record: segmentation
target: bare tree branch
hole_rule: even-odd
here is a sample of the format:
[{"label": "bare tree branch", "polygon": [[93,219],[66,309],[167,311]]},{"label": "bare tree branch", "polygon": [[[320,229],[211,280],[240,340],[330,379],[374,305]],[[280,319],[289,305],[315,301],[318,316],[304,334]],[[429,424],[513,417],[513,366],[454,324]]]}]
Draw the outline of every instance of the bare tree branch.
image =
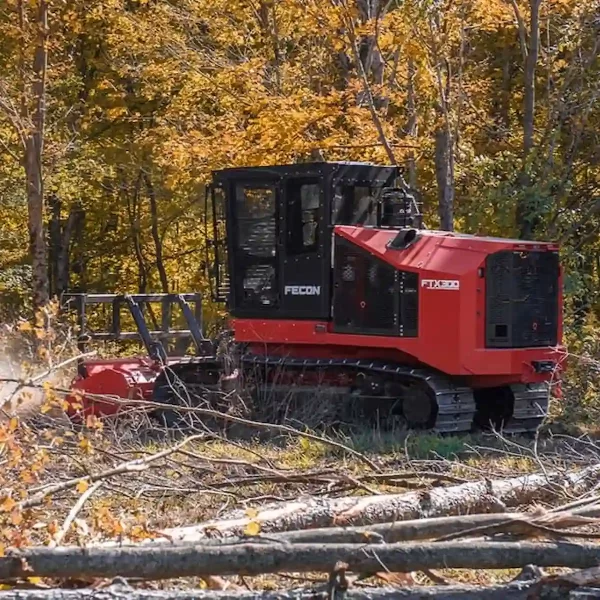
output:
[{"label": "bare tree branch", "polygon": [[524,64],[529,54],[527,42],[527,33],[525,24],[518,5],[516,0],[509,0],[510,3],[513,9],[518,28],[519,37],[521,50],[523,58]]},{"label": "bare tree branch", "polygon": [[49,546],[54,547],[58,546],[61,544],[71,525],[78,515],[89,498],[103,485],[104,481],[100,480],[86,490],[80,497],[69,513],[62,526],[59,531],[55,534],[53,539]]}]

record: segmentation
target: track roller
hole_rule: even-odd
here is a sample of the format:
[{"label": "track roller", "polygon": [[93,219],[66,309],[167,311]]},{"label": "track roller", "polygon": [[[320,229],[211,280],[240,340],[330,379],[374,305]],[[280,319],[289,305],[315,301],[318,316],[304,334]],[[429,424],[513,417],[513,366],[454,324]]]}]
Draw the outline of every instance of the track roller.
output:
[{"label": "track roller", "polygon": [[550,392],[549,384],[544,383],[525,384],[479,389],[475,391],[477,410],[475,421],[477,426],[484,429],[492,428],[505,433],[535,433],[543,422],[548,412]]}]

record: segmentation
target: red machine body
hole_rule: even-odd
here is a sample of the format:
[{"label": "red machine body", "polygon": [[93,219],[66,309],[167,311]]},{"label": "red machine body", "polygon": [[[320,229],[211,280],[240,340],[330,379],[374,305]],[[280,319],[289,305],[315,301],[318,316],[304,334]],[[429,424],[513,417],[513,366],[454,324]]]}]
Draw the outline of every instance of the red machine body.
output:
[{"label": "red machine body", "polygon": [[[479,237],[436,231],[422,231],[416,243],[400,252],[388,246],[396,235],[395,231],[367,229],[363,227],[336,226],[335,233],[396,268],[417,273],[421,282],[419,298],[419,335],[415,338],[335,333],[332,321],[231,319],[236,341],[251,344],[255,352],[264,352],[267,345],[269,353],[303,356],[333,356],[346,358],[381,359],[416,365],[427,365],[446,374],[459,377],[469,386],[475,388],[547,381],[550,374],[536,371],[534,364],[551,360],[556,366],[551,375],[556,379],[565,354],[562,346],[526,348],[487,348],[485,341],[486,298],[485,293],[485,261],[489,255],[502,251],[558,252],[557,244]],[[562,318],[558,325],[558,340],[562,339]],[[358,285],[354,291],[359,298],[363,290]],[[559,300],[559,310],[562,315],[562,296]],[[562,289],[562,273],[558,284]]]},{"label": "red machine body", "polygon": [[[67,398],[68,406],[67,413],[71,418],[85,420],[86,416],[93,415],[99,417],[110,416],[122,411],[127,407],[126,400],[151,400],[155,382],[161,370],[160,365],[146,357],[131,357],[123,359],[87,359],[80,364],[80,373],[73,381],[71,385],[74,394]],[[116,398],[111,402],[110,397]]]}]

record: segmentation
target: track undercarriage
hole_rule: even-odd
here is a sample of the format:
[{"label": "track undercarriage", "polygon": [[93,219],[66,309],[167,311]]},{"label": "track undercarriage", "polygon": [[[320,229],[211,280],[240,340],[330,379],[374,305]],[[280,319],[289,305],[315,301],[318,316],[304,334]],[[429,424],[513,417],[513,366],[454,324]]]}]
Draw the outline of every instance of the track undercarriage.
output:
[{"label": "track undercarriage", "polygon": [[[467,433],[474,428],[483,429],[493,428],[508,433],[534,433],[547,415],[549,392],[548,384],[517,385],[473,390],[433,370],[395,364],[390,362],[342,359],[312,359],[246,354],[240,358],[240,376],[221,377],[215,364],[207,363],[202,367],[189,365],[166,374],[157,381],[154,397],[158,401],[176,405],[199,406],[227,411],[237,398],[243,406],[251,408],[253,418],[270,422],[297,420],[312,426],[327,424],[367,423],[387,429],[396,427],[431,431],[435,433]],[[170,426],[187,421],[190,413],[174,411],[161,411],[164,422]]]}]

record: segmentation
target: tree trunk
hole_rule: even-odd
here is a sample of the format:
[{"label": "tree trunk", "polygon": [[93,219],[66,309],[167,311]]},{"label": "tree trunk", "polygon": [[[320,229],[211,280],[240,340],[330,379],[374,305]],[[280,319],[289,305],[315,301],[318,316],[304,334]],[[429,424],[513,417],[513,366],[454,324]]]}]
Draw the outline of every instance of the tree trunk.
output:
[{"label": "tree trunk", "polygon": [[77,212],[72,239],[73,239],[73,254],[71,262],[71,273],[77,276],[77,282],[75,285],[78,291],[87,291],[87,279],[86,258],[87,254],[84,247],[84,240],[86,213],[84,208],[80,207]]},{"label": "tree trunk", "polygon": [[59,199],[55,194],[51,194],[48,199],[48,205],[50,213],[50,217],[48,227],[48,264],[49,294],[52,298],[56,293],[57,265],[60,244],[61,232],[61,203]]},{"label": "tree trunk", "polygon": [[[357,526],[468,513],[490,512],[497,506],[520,506],[534,501],[539,502],[555,497],[558,489],[576,495],[592,488],[600,478],[600,464],[576,473],[565,475],[557,473],[530,475],[505,480],[473,482],[433,489],[426,493],[420,491],[373,496],[320,499],[311,498],[267,506],[260,510],[255,519],[261,526],[261,530],[267,533],[335,526]],[[206,538],[206,531],[216,529],[223,536],[242,536],[250,520],[243,511],[237,511],[224,519],[191,526],[169,529],[164,532],[168,538],[177,541],[200,541]],[[147,540],[148,544],[165,543],[165,539]]]},{"label": "tree trunk", "polygon": [[[523,168],[518,181],[519,185],[525,190],[531,187],[531,181],[528,172],[528,158],[534,146],[535,112],[535,90],[536,72],[539,50],[539,11],[541,0],[530,0],[530,20],[529,43],[524,58],[524,101],[523,124]],[[532,239],[541,221],[540,216],[537,212],[535,207],[531,205],[529,194],[525,193],[520,196],[517,208],[517,224],[519,228],[519,236],[523,239]],[[520,31],[523,31],[522,19],[517,17],[520,24]],[[519,9],[515,8],[517,15]],[[515,1],[512,6],[517,6]]]},{"label": "tree trunk", "polygon": [[70,272],[70,257],[71,241],[78,228],[79,221],[82,217],[82,212],[79,206],[72,207],[64,224],[61,218],[61,203],[58,197],[54,194],[49,197],[48,203],[51,210],[49,226],[49,290],[51,296],[60,296],[69,288]]},{"label": "tree trunk", "polygon": [[367,103],[372,119],[378,133],[379,140],[386,152],[387,157],[391,164],[396,165],[397,163],[393,150],[386,137],[382,122],[377,111],[376,102],[371,90],[367,74],[364,68],[363,63],[359,55],[359,50],[356,38],[354,34],[354,29],[350,33],[350,40],[353,52],[355,62],[362,80],[363,86],[363,90],[361,96],[358,100],[359,105],[361,102],[361,98]]},{"label": "tree trunk", "polygon": [[78,577],[123,577],[157,580],[185,577],[223,576],[232,575],[256,575],[290,572],[331,572],[338,561],[346,563],[350,571],[362,573],[376,573],[382,570],[382,565],[391,572],[398,573],[440,568],[495,569],[518,568],[528,564],[546,567],[591,568],[600,564],[600,545],[592,543],[573,544],[568,542],[546,543],[481,541],[400,543],[396,544],[275,544],[267,540],[238,544],[203,545],[127,546],[110,548],[40,547],[17,551],[0,558],[0,580],[33,577],[71,578]]},{"label": "tree trunk", "polygon": [[32,97],[34,105],[31,130],[26,132],[25,139],[24,165],[27,185],[29,247],[32,263],[32,282],[33,304],[36,309],[42,307],[49,302],[49,292],[47,262],[47,250],[44,229],[44,193],[42,163],[46,109],[46,89],[48,21],[48,8],[46,0],[39,0],[37,23],[38,34],[33,65]]},{"label": "tree trunk", "polygon": [[169,287],[168,280],[163,258],[163,249],[158,227],[158,210],[155,191],[149,175],[144,172],[144,179],[146,186],[150,205],[151,219],[151,228],[152,236],[155,248],[156,264],[161,283],[162,291],[169,294]]},{"label": "tree trunk", "polygon": [[70,281],[70,273],[71,243],[83,214],[79,206],[75,206],[70,209],[66,222],[62,231],[57,264],[56,277],[56,295],[60,295],[69,289]]},{"label": "tree trunk", "polygon": [[[408,118],[406,128],[406,134],[411,141],[416,138],[418,132],[416,102],[416,94],[414,82],[416,77],[416,66],[413,58],[409,57],[408,61],[407,105],[407,110]],[[409,153],[407,161],[408,165],[408,183],[412,190],[417,190],[417,176],[416,163],[412,149]]]},{"label": "tree trunk", "polygon": [[[380,86],[384,83],[384,77],[385,63],[380,51],[377,36],[377,32],[378,28],[376,26],[376,33],[372,35],[367,35],[357,40],[358,58],[362,65],[362,71],[368,79],[370,78],[375,85]],[[357,7],[359,12],[361,24],[374,20],[378,22],[383,15],[385,8],[381,9],[379,0],[357,0]],[[379,94],[371,94],[371,100],[377,110],[386,104],[386,99]],[[359,104],[370,101],[365,90],[359,100]]]},{"label": "tree trunk", "polygon": [[46,245],[43,220],[44,216],[43,183],[40,161],[41,157],[40,149],[36,145],[32,135],[26,142],[26,155],[25,159],[26,165],[28,217],[29,247],[32,264],[32,282],[33,304],[36,309],[45,306],[49,300]]},{"label": "tree trunk", "polygon": [[240,591],[229,589],[225,591],[191,589],[181,590],[158,590],[136,589],[127,585],[112,585],[106,588],[54,589],[18,589],[0,592],[0,600],[179,600],[326,600],[341,598],[349,600],[509,600],[588,600],[600,598],[600,588],[578,588],[570,591],[568,586],[562,586],[550,580],[546,582],[536,580],[488,586],[457,585],[430,587],[357,587],[346,590],[317,590],[315,585],[302,589],[270,591]]},{"label": "tree trunk", "polygon": [[436,179],[438,191],[438,212],[440,220],[440,230],[453,231],[454,203],[455,190],[454,179],[454,163],[455,141],[452,131],[451,118],[451,110],[452,72],[450,62],[442,53],[439,40],[439,32],[445,28],[440,24],[441,16],[438,12],[429,21],[430,44],[436,79],[438,96],[436,110],[438,114],[439,124],[434,133],[435,139],[435,161]]},{"label": "tree trunk", "polygon": [[136,180],[133,192],[134,193],[130,194],[125,177],[125,173],[122,174],[123,180],[122,179],[121,190],[125,197],[127,204],[127,209],[130,225],[133,248],[138,266],[138,293],[142,294],[146,292],[147,286],[147,275],[146,262],[143,255],[140,222],[140,194],[143,175],[141,170]]},{"label": "tree trunk", "polygon": [[435,132],[435,160],[436,178],[438,190],[438,208],[441,230],[449,231],[453,231],[453,212],[455,191],[454,186],[453,141],[451,133],[445,123]]},{"label": "tree trunk", "polygon": [[336,53],[334,60],[337,67],[337,75],[334,83],[337,90],[346,90],[350,81],[351,61],[350,57],[344,52],[341,51]]},{"label": "tree trunk", "polygon": [[510,116],[510,108],[512,93],[513,71],[512,49],[510,44],[506,42],[503,47],[502,56],[502,91],[498,99],[498,113],[500,130],[499,135],[499,139],[507,139],[509,135],[511,123]]},{"label": "tree trunk", "polygon": [[[398,521],[355,527],[326,527],[313,529],[273,532],[267,533],[269,540],[287,544],[307,544],[311,543],[342,544],[362,544],[367,540],[371,543],[383,542],[387,543],[410,542],[434,539],[438,541],[463,538],[479,538],[502,534],[551,539],[564,539],[578,534],[566,530],[586,526],[594,526],[598,524],[600,516],[600,507],[593,505],[580,507],[568,512],[514,513],[482,513]],[[204,545],[217,545],[222,543],[222,538],[202,540]],[[228,537],[227,542],[232,544],[247,541],[245,537]],[[197,543],[193,541],[185,543]]]},{"label": "tree trunk", "polygon": [[525,60],[524,87],[524,104],[523,127],[524,132],[523,143],[524,156],[527,157],[534,144],[535,99],[535,80],[539,49],[539,11],[541,0],[530,0],[530,7],[531,12],[530,21],[529,46],[527,56]]},{"label": "tree trunk", "polygon": [[[380,539],[388,543],[403,542],[443,538],[449,536],[457,537],[461,535],[475,537],[487,536],[498,533],[507,533],[521,535],[552,535],[548,532],[544,534],[543,527],[554,530],[578,527],[587,524],[594,524],[592,521],[600,517],[600,508],[596,506],[579,508],[568,513],[544,513],[538,516],[527,513],[484,513],[390,522],[359,527],[335,527],[273,533],[269,534],[269,538],[286,543],[363,543],[367,539]],[[568,538],[568,532],[564,531],[563,535]]]},{"label": "tree trunk", "polygon": [[[269,67],[267,70],[267,76],[266,83],[267,87],[273,87],[276,92],[281,91],[281,45],[279,39],[278,27],[276,9],[276,3],[269,1],[259,0],[258,20],[266,40],[271,42],[265,44],[265,48],[271,45],[273,54],[273,58],[269,60]],[[274,78],[274,87],[269,81],[271,73]]]}]

